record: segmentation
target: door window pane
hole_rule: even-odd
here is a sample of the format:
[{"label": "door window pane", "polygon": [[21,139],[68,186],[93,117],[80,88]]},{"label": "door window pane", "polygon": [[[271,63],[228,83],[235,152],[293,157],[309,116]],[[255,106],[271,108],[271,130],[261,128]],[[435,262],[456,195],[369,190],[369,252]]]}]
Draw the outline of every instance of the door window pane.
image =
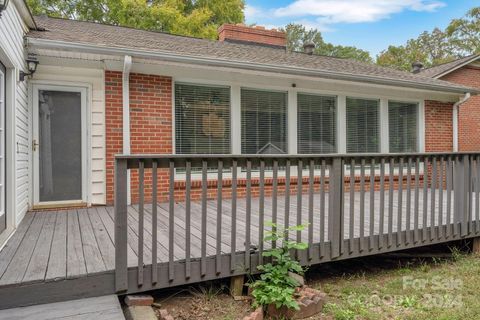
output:
[{"label": "door window pane", "polygon": [[39,194],[41,202],[50,201],[82,200],[82,130],[81,93],[44,90],[39,90],[39,97],[39,167]]}]

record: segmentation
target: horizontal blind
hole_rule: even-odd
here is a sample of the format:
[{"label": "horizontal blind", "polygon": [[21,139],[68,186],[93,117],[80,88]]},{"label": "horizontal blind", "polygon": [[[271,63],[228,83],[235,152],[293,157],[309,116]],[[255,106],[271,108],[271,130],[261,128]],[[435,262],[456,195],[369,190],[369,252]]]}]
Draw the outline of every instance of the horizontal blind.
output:
[{"label": "horizontal blind", "polygon": [[297,98],[298,120],[297,131],[298,147],[298,153],[303,154],[336,153],[336,97],[330,96],[324,96],[308,94],[298,94]]},{"label": "horizontal blind", "polygon": [[175,88],[175,134],[176,154],[227,154],[231,153],[230,122],[230,87],[223,87],[207,86],[176,83]]},{"label": "horizontal blind", "polygon": [[346,102],[347,149],[347,153],[372,153],[379,152],[380,148],[380,135],[379,106],[379,100],[351,98],[347,97]]},{"label": "horizontal blind", "polygon": [[389,101],[388,109],[389,113],[389,151],[393,153],[400,153],[417,152],[417,127],[418,103],[410,103],[394,101]]},{"label": "horizontal blind", "polygon": [[266,91],[247,89],[241,89],[241,149],[243,154],[279,154],[288,152],[287,147],[287,94],[283,92]]}]

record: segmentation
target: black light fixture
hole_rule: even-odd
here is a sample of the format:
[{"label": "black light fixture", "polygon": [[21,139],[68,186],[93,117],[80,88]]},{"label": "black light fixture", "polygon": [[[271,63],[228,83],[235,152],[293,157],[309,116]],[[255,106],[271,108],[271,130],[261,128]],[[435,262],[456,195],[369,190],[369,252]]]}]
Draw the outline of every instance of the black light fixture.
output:
[{"label": "black light fixture", "polygon": [[28,73],[26,73],[22,71],[20,71],[20,81],[22,81],[23,82],[27,76],[31,76],[36,72],[37,66],[39,62],[38,61],[35,57],[29,56],[27,60],[26,61],[27,63]]},{"label": "black light fixture", "polygon": [[6,10],[6,8],[9,2],[9,0],[0,0],[0,18],[2,14],[2,11]]}]

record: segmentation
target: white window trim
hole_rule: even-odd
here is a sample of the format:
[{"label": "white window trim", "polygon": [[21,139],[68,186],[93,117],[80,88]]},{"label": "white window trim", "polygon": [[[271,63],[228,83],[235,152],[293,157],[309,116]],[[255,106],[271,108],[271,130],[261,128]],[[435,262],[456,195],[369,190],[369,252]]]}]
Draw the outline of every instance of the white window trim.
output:
[{"label": "white window trim", "polygon": [[[281,91],[287,92],[287,138],[288,152],[293,155],[297,154],[298,133],[297,130],[297,94],[301,93],[331,96],[337,97],[337,154],[347,154],[346,149],[346,97],[365,99],[380,100],[380,105],[379,109],[380,115],[380,153],[389,153],[388,101],[398,101],[416,103],[418,104],[418,128],[417,132],[418,140],[418,152],[424,152],[425,148],[425,115],[424,100],[416,99],[412,99],[407,97],[364,94],[353,92],[344,92],[293,87],[264,85],[257,85],[247,84],[243,82],[227,81],[204,80],[195,78],[172,77],[172,153],[176,154],[175,119],[175,83],[187,83],[205,85],[230,86],[231,92],[231,154],[236,155],[241,155],[241,88],[245,89]],[[208,173],[206,178],[211,179],[218,178],[216,173]],[[176,177],[179,181],[185,178],[185,173],[177,173]],[[237,176],[239,178],[244,178],[246,174],[239,169]],[[296,168],[291,167],[291,177],[295,177],[297,173]],[[222,175],[225,179],[231,177],[231,173],[226,172]],[[192,174],[192,179],[197,179],[201,174]],[[252,177],[256,177],[258,173],[252,171]],[[268,173],[265,173],[265,177],[269,177]]]}]

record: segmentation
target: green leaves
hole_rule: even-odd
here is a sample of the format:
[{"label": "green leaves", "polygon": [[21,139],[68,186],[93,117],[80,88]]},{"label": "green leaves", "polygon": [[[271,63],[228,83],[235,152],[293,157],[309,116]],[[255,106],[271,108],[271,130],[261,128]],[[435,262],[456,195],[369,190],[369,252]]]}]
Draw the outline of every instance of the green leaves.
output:
[{"label": "green leaves", "polygon": [[46,14],[52,16],[73,19],[106,23],[155,31],[161,31],[181,35],[213,39],[217,39],[217,29],[224,23],[239,23],[244,21],[244,0],[154,0],[150,1],[144,0],[28,0],[28,3],[34,14]]},{"label": "green leaves", "polygon": [[254,306],[266,306],[272,304],[278,309],[284,307],[295,309],[300,309],[294,297],[295,289],[299,284],[296,280],[290,277],[289,273],[295,273],[303,276],[304,271],[303,267],[295,260],[291,257],[290,252],[294,250],[304,250],[308,248],[307,243],[298,243],[289,239],[289,233],[304,230],[307,225],[292,226],[286,229],[280,228],[277,225],[266,221],[265,225],[272,230],[266,230],[264,240],[267,244],[275,241],[279,242],[277,247],[263,252],[263,257],[271,259],[271,262],[265,264],[257,267],[260,271],[264,272],[260,276],[260,280],[255,281],[251,286],[253,290],[252,294],[255,299]]},{"label": "green leaves", "polygon": [[330,44],[324,41],[320,31],[313,29],[307,30],[302,24],[289,23],[283,30],[287,35],[287,49],[290,51],[294,51],[303,52],[303,45],[306,43],[311,42],[315,44],[315,54],[335,57],[346,58],[369,63],[373,62],[369,52],[352,46],[343,46]]}]

